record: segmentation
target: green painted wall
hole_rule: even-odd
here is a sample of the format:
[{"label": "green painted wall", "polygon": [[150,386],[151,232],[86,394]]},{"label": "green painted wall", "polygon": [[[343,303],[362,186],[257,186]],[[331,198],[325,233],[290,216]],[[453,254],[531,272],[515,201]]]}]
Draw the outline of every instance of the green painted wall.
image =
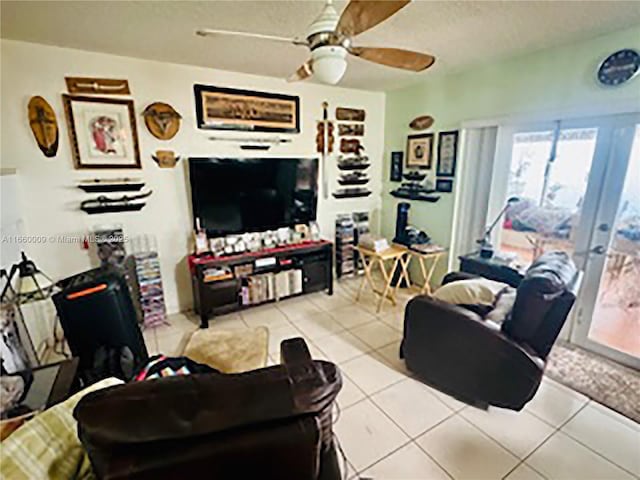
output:
[{"label": "green painted wall", "polygon": [[[582,108],[586,106],[626,101],[635,102],[640,110],[640,77],[625,85],[612,89],[603,88],[595,82],[595,72],[602,59],[617,49],[632,47],[640,50],[640,26],[588,40],[544,50],[494,63],[484,64],[455,74],[430,76],[425,72],[425,82],[403,89],[387,92],[386,102],[384,176],[382,211],[382,234],[390,239],[394,234],[396,204],[400,201],[387,193],[400,185],[389,181],[391,151],[406,150],[406,136],[413,133],[408,127],[409,122],[418,115],[429,114],[435,118],[433,132],[458,129],[463,121],[498,117],[505,115],[533,113],[555,110]],[[411,201],[410,223],[422,228],[439,244],[450,245],[454,203],[452,194],[443,194],[437,203]],[[434,279],[437,283],[445,270],[444,261]]]}]

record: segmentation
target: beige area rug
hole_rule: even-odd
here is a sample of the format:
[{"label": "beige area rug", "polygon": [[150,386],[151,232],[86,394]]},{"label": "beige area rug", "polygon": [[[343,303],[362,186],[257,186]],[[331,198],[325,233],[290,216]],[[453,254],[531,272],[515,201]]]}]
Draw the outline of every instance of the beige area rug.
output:
[{"label": "beige area rug", "polygon": [[246,330],[216,330],[212,328],[197,330],[191,334],[187,335],[186,345],[183,351],[183,355],[197,362],[206,364],[224,373],[239,373],[261,368],[266,366],[268,355],[268,330],[264,326]]},{"label": "beige area rug", "polygon": [[640,372],[620,365],[612,361],[595,354],[563,342],[558,342],[553,348],[548,358],[545,374],[557,381],[618,412],[635,421],[640,423]]}]

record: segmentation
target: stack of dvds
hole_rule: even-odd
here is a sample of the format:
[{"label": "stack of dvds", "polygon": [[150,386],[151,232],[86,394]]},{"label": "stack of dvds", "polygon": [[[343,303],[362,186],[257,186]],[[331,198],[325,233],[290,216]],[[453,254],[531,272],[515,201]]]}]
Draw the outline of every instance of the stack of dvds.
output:
[{"label": "stack of dvds", "polygon": [[336,219],[335,224],[335,246],[336,258],[335,262],[336,270],[336,274],[338,278],[344,276],[353,274],[354,270],[354,222],[351,214],[339,214]]},{"label": "stack of dvds", "polygon": [[136,284],[136,288],[142,313],[143,324],[147,327],[153,327],[167,322],[162,281],[161,276],[159,259],[157,252],[141,252],[132,254],[130,258],[133,260],[134,267],[133,278]]}]

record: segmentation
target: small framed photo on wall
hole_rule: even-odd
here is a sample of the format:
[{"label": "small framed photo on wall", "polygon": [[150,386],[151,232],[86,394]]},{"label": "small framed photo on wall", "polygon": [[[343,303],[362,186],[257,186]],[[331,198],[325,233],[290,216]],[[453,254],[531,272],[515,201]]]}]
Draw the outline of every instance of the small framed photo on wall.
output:
[{"label": "small framed photo on wall", "polygon": [[409,168],[430,169],[432,165],[432,152],[434,135],[431,133],[426,134],[410,135],[407,142],[407,155],[406,164],[408,169]]},{"label": "small framed photo on wall", "polygon": [[141,164],[138,141],[133,101],[126,99],[62,95],[75,169],[106,169],[141,168]]},{"label": "small framed photo on wall", "polygon": [[454,177],[457,157],[458,131],[449,131],[447,132],[440,132],[438,138],[438,158],[437,175],[443,177]]},{"label": "small framed photo on wall", "polygon": [[398,182],[402,180],[403,168],[403,152],[399,151],[391,152],[391,164],[390,181]]},{"label": "small framed photo on wall", "polygon": [[453,190],[453,180],[451,179],[442,179],[438,178],[437,180],[436,178],[436,183],[435,188],[437,192],[448,193],[452,192]]}]

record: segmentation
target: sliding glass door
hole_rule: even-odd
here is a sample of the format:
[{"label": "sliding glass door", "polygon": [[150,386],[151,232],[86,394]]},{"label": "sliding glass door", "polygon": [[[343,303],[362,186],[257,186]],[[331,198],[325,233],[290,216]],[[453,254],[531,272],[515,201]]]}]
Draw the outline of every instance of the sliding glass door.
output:
[{"label": "sliding glass door", "polygon": [[640,366],[640,260],[638,251],[640,244],[640,144],[637,125],[640,121],[639,115],[620,115],[616,116],[570,120],[503,128],[499,134],[489,216],[508,202],[505,217],[494,239],[502,255],[514,257],[514,262],[525,267],[545,251],[560,250],[569,253],[584,272],[583,286],[571,321],[569,338],[573,342],[627,364]]}]

